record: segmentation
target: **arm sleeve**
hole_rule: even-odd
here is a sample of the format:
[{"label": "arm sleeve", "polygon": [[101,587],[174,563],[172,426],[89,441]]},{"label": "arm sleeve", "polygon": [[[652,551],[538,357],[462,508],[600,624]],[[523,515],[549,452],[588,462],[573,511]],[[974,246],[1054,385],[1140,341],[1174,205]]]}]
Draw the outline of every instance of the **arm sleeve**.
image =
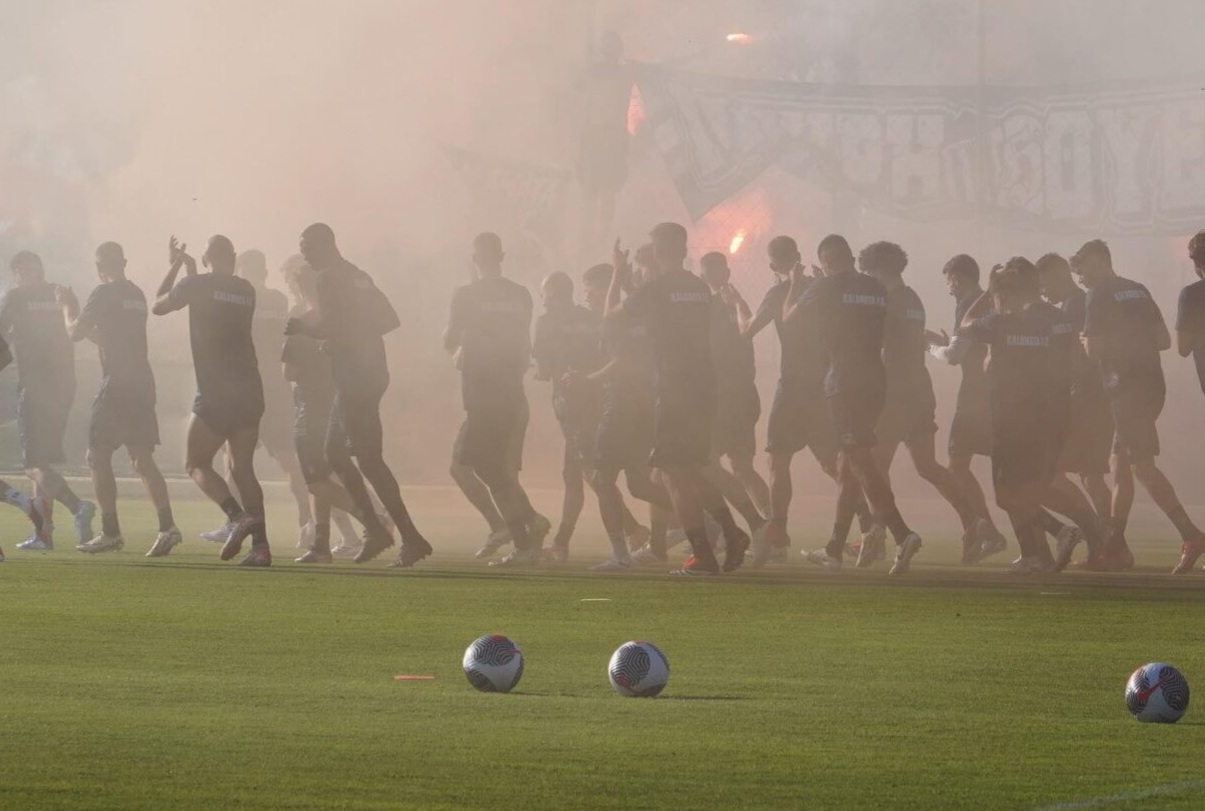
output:
[{"label": "arm sleeve", "polygon": [[939,360],[954,366],[961,365],[969,351],[974,344],[973,340],[963,336],[959,333],[955,333],[947,346],[930,346],[929,354]]},{"label": "arm sleeve", "polygon": [[969,344],[976,343],[991,343],[995,332],[997,317],[994,313],[980,318],[961,330],[956,337],[965,341]]},{"label": "arm sleeve", "polygon": [[100,295],[100,288],[96,288],[90,295],[79,315],[76,321],[76,329],[89,330],[95,328],[100,319],[101,313],[104,303]]}]

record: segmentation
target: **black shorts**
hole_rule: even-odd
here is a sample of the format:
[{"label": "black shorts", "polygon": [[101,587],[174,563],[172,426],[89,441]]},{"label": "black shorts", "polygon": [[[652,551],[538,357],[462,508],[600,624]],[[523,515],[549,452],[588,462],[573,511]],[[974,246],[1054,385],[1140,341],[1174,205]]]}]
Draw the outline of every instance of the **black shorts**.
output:
[{"label": "black shorts", "polygon": [[325,432],[317,431],[295,434],[292,441],[294,449],[304,481],[309,485],[324,481],[332,475],[332,468],[327,457],[325,444],[326,440]]},{"label": "black shorts", "polygon": [[684,397],[679,395],[676,399],[659,398],[654,407],[653,445],[649,460],[651,466],[657,468],[684,467],[706,467],[712,459],[711,439],[716,417],[715,396]]},{"label": "black shorts", "polygon": [[1154,385],[1141,389],[1134,387],[1114,392],[1110,402],[1115,428],[1113,452],[1127,457],[1131,463],[1150,461],[1160,454],[1160,445],[1157,428],[1157,420],[1163,409],[1165,398],[1165,387],[1161,385]]},{"label": "black shorts", "polygon": [[843,449],[872,448],[877,444],[875,429],[884,408],[884,387],[869,386],[864,388],[849,387],[829,396],[827,400],[833,425],[836,432],[839,447]]},{"label": "black shorts", "polygon": [[146,449],[152,449],[160,444],[160,438],[154,393],[127,391],[105,384],[92,402],[89,432],[89,448],[97,450],[112,451],[122,447]]},{"label": "black shorts", "polygon": [[1070,418],[1066,439],[1058,463],[1058,471],[1083,475],[1105,474],[1110,470],[1110,456],[1114,442],[1114,423],[1110,406],[1104,398],[1097,398],[1091,402],[1077,404]]},{"label": "black shorts", "polygon": [[752,458],[756,453],[757,446],[756,435],[756,426],[761,414],[761,406],[760,397],[755,386],[751,384],[736,391],[727,391],[720,395],[711,440],[711,450],[713,455],[717,457],[723,456]]},{"label": "black shorts", "polygon": [[65,387],[59,391],[40,391],[36,393],[24,388],[19,395],[17,407],[17,421],[25,469],[32,469],[66,462],[63,440],[74,399],[74,389]]},{"label": "black shorts", "polygon": [[489,407],[479,407],[468,410],[454,444],[453,457],[455,463],[478,469],[499,469],[517,472],[521,469],[523,447],[528,419],[528,412],[525,399],[522,404],[496,404]]},{"label": "black shorts", "polygon": [[596,446],[600,415],[588,416],[576,415],[572,418],[560,419],[559,423],[565,444],[565,460],[566,466],[572,462],[584,470],[591,470],[595,468]]},{"label": "black shorts", "polygon": [[951,424],[948,445],[948,454],[951,458],[962,457],[971,457],[976,455],[991,456],[993,444],[990,413],[986,411],[975,411],[964,409],[955,412]]},{"label": "black shorts", "polygon": [[1056,430],[1048,425],[1027,429],[997,430],[994,435],[991,456],[994,488],[1013,488],[1025,486],[1044,487],[1050,483],[1055,474],[1062,444]]},{"label": "black shorts", "polygon": [[328,458],[336,450],[345,450],[350,456],[378,456],[383,454],[383,430],[380,414],[380,404],[385,389],[355,390],[337,390],[332,405],[325,440]]},{"label": "black shorts", "polygon": [[603,407],[596,433],[594,458],[596,467],[601,470],[616,471],[647,464],[653,447],[655,414],[653,403],[642,398],[624,398],[608,397]]},{"label": "black shorts", "polygon": [[908,397],[888,398],[875,430],[878,442],[884,445],[895,447],[902,443],[908,445],[914,442],[924,440],[935,435],[938,429],[935,417],[936,405],[932,397],[916,396]]},{"label": "black shorts", "polygon": [[786,378],[779,381],[770,410],[767,428],[767,451],[772,454],[793,454],[810,447],[817,460],[835,459],[838,451],[837,439],[827,401],[823,394],[822,384],[794,378]]},{"label": "black shorts", "polygon": [[243,399],[216,400],[212,399],[202,400],[198,397],[193,406],[193,414],[201,420],[204,424],[221,437],[227,438],[246,431],[259,428],[264,411],[262,399],[254,397]]}]

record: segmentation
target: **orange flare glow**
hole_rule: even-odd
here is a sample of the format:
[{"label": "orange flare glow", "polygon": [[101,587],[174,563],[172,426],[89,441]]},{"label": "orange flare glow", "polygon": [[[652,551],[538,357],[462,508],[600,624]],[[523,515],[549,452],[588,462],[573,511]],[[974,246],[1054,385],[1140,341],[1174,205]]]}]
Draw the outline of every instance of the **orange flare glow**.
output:
[{"label": "orange flare glow", "polygon": [[749,34],[742,32],[735,32],[727,35],[726,40],[727,42],[741,45],[746,45],[752,42],[752,38]]},{"label": "orange flare glow", "polygon": [[746,236],[746,231],[742,229],[735,234],[730,241],[729,250],[729,255],[734,255],[738,253],[744,243]]}]

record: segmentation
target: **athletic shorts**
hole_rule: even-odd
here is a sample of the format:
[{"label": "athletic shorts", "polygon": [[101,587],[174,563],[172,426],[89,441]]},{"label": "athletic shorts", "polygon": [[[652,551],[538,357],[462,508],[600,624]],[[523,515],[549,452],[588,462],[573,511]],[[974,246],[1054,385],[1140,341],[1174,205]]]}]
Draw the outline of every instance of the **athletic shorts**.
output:
[{"label": "athletic shorts", "polygon": [[328,460],[335,449],[345,449],[350,456],[378,456],[383,454],[383,429],[380,416],[380,402],[384,394],[384,389],[360,391],[349,389],[337,390],[332,404],[325,442]]},{"label": "athletic shorts", "polygon": [[495,404],[489,407],[478,407],[466,411],[466,416],[455,441],[453,455],[455,463],[478,469],[508,470],[514,472],[521,470],[523,446],[528,419],[528,412],[525,399],[522,404],[516,403],[512,405]]},{"label": "athletic shorts", "polygon": [[608,397],[604,404],[596,432],[594,461],[598,470],[618,471],[647,464],[652,450],[654,437],[655,410],[652,402],[641,398],[620,398]]},{"label": "athletic shorts", "polygon": [[993,444],[990,413],[986,411],[973,411],[964,409],[956,411],[952,419],[948,444],[948,455],[952,457],[991,456]]},{"label": "athletic shorts", "polygon": [[292,402],[282,402],[269,397],[265,410],[266,419],[262,420],[260,425],[259,442],[272,458],[277,459],[294,453],[294,430],[292,425],[293,407]]},{"label": "athletic shorts", "polygon": [[92,401],[89,431],[89,448],[112,451],[122,447],[133,448],[153,448],[161,444],[154,396],[145,392],[124,391],[106,384]]},{"label": "athletic shorts", "polygon": [[194,403],[193,412],[204,424],[221,437],[228,438],[242,432],[259,428],[264,411],[262,399],[250,397],[245,399],[232,398],[224,401],[212,399],[201,401],[199,397]]},{"label": "athletic shorts", "polygon": [[810,384],[805,380],[786,378],[779,381],[770,410],[767,428],[767,451],[772,454],[794,454],[810,447],[817,460],[835,459],[838,451],[837,440],[827,400],[823,395],[821,383]]},{"label": "athletic shorts", "polygon": [[654,409],[653,445],[649,460],[651,466],[657,468],[684,467],[706,467],[712,459],[711,442],[716,416],[715,401],[705,397],[682,397],[676,400],[658,399]]},{"label": "athletic shorts", "polygon": [[995,488],[1014,488],[1024,486],[1046,486],[1053,480],[1062,448],[1056,430],[1048,426],[1030,430],[1014,430],[996,431],[991,451],[993,481]]},{"label": "athletic shorts", "polygon": [[934,436],[938,430],[935,417],[936,405],[930,386],[929,396],[920,395],[893,397],[889,395],[875,430],[878,442],[884,445],[894,447],[902,443],[907,445]]},{"label": "athletic shorts", "polygon": [[28,388],[20,392],[17,405],[17,422],[25,469],[32,469],[50,465],[60,464],[66,461],[63,441],[74,398],[74,390],[64,388],[57,396],[49,392],[32,393]]},{"label": "athletic shorts", "polygon": [[1115,428],[1113,452],[1128,457],[1131,463],[1149,461],[1160,454],[1160,445],[1157,428],[1157,421],[1163,409],[1166,394],[1164,386],[1154,384],[1144,389],[1133,388],[1115,392],[1110,402]]},{"label": "athletic shorts", "polygon": [[1066,438],[1058,464],[1058,471],[1081,475],[1104,474],[1110,471],[1110,456],[1114,442],[1114,424],[1111,408],[1104,398],[1097,398],[1092,402],[1082,404],[1076,407],[1070,420]]},{"label": "athletic shorts", "polygon": [[875,386],[858,389],[850,387],[828,397],[828,404],[833,425],[836,432],[839,447],[843,449],[872,448],[878,443],[875,430],[884,408],[884,388]]},{"label": "athletic shorts", "polygon": [[591,418],[578,415],[571,419],[558,420],[565,443],[565,455],[566,463],[572,460],[584,470],[592,470],[595,466],[597,436],[601,415],[595,415]]},{"label": "athletic shorts", "polygon": [[757,446],[756,435],[756,426],[761,414],[761,406],[760,397],[755,386],[751,384],[737,392],[726,392],[720,395],[711,441],[711,450],[714,457],[731,456],[752,458],[756,453]]}]

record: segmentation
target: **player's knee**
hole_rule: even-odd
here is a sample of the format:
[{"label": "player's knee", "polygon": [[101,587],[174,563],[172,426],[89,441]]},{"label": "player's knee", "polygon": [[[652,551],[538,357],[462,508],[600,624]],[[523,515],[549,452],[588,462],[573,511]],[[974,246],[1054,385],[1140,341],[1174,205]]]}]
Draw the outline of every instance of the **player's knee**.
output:
[{"label": "player's knee", "polygon": [[939,480],[946,471],[934,460],[924,460],[916,463],[916,469],[919,476],[927,482],[933,483]]}]

